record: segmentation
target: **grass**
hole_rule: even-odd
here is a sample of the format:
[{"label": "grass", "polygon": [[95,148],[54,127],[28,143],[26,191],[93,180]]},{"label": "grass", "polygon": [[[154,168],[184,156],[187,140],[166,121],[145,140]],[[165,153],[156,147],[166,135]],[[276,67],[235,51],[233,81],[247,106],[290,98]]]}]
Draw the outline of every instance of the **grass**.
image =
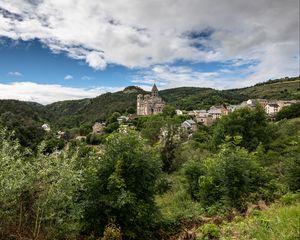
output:
[{"label": "grass", "polygon": [[175,174],[168,176],[172,183],[172,186],[170,190],[164,194],[156,198],[156,202],[158,206],[161,210],[163,217],[166,221],[175,222],[179,223],[179,222],[187,220],[197,220],[201,216],[203,212],[203,208],[201,206],[199,202],[193,201],[185,189],[184,180],[182,176],[178,173],[173,173]]},{"label": "grass", "polygon": [[245,218],[246,219],[237,218],[237,221],[221,225],[221,229],[222,235],[219,239],[227,240],[231,239],[248,240],[252,239],[261,240],[295,240],[300,239],[300,206],[299,204],[300,203],[288,206],[283,206],[278,204],[274,204],[271,208],[265,211],[257,211],[253,212],[252,216]]}]

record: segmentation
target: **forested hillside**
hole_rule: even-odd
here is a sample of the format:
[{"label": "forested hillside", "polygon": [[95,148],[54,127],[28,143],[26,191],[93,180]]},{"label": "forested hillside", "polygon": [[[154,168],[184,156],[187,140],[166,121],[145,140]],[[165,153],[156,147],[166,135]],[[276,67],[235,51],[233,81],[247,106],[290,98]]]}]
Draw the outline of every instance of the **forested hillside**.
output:
[{"label": "forested hillside", "polygon": [[[0,103],[0,115],[8,113],[16,114],[18,116],[11,119],[18,119],[19,122],[24,121],[25,125],[33,123],[38,126],[43,122],[48,122],[53,128],[67,130],[65,129],[77,128],[84,124],[90,125],[97,121],[104,121],[114,112],[127,113],[134,113],[136,106],[136,96],[140,93],[145,93],[145,91],[137,87],[127,87],[122,91],[111,93],[106,93],[91,99],[74,100],[57,102],[49,105],[43,106],[39,104],[31,103],[25,103],[20,101],[10,100],[2,100]],[[300,99],[300,77],[286,78],[273,80],[250,87],[240,89],[224,90],[217,90],[208,88],[185,87],[163,90],[159,93],[168,104],[180,109],[187,110],[208,108],[213,105],[226,104],[237,104],[245,100],[252,98],[283,99]]]}]

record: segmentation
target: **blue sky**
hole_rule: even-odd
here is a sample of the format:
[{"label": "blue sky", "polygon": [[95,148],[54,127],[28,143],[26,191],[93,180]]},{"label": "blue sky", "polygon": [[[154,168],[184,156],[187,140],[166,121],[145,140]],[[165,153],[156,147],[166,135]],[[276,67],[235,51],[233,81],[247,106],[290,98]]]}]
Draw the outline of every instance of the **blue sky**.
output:
[{"label": "blue sky", "polygon": [[90,0],[76,2],[69,0],[28,1],[24,0],[2,0],[0,4],[0,98],[11,98],[48,104],[55,101],[93,97],[108,91],[117,91],[129,85],[136,85],[148,90],[154,82],[162,89],[184,86],[207,87],[222,89],[242,87],[275,78],[299,75],[299,0],[280,1],[274,0],[247,2],[239,0],[217,0],[218,4],[205,0],[201,1],[193,0],[177,1],[167,0],[163,2],[155,0],[142,1],[134,0],[114,0],[102,2]]}]

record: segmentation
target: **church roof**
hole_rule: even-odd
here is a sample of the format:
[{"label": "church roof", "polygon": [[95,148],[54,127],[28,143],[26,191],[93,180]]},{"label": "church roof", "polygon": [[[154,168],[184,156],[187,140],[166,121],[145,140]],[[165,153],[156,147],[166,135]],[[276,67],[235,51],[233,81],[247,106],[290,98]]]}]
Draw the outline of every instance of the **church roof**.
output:
[{"label": "church roof", "polygon": [[151,91],[154,92],[154,91],[158,91],[156,84],[154,84]]}]

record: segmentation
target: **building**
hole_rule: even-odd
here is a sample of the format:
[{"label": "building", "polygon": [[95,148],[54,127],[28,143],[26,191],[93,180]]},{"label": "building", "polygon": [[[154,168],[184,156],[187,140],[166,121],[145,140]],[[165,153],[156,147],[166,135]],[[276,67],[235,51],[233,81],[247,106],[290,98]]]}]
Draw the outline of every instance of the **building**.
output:
[{"label": "building", "polygon": [[224,115],[228,115],[228,111],[229,112],[227,108],[225,106],[221,105],[222,106],[212,106],[208,111],[209,114],[213,116],[212,117],[214,120],[219,118]]},{"label": "building", "polygon": [[152,115],[162,113],[162,111],[165,105],[165,103],[162,99],[158,94],[158,90],[155,84],[154,84],[152,89],[151,91],[151,95],[147,94],[145,95],[139,94],[137,97],[137,115]]},{"label": "building", "polygon": [[191,119],[189,120],[184,121],[181,125],[181,127],[187,129],[188,131],[195,132],[197,129],[197,125],[195,121]]},{"label": "building", "polygon": [[44,123],[42,126],[42,129],[45,131],[49,132],[51,129],[49,124]]},{"label": "building", "polygon": [[104,130],[105,125],[99,122],[95,122],[95,123],[92,128],[93,129],[93,133],[102,133]]},{"label": "building", "polygon": [[183,111],[178,109],[176,111],[176,115],[183,115]]},{"label": "building", "polygon": [[280,109],[280,106],[276,103],[269,103],[265,106],[265,110],[268,115],[273,115],[277,114]]},{"label": "building", "polygon": [[126,122],[129,120],[129,117],[123,115],[119,117],[118,116],[117,120],[119,124]]},{"label": "building", "polygon": [[197,123],[203,124],[203,125],[207,126],[211,125],[214,121],[213,116],[210,114],[206,112],[205,113],[203,112],[199,114],[195,117]]}]

